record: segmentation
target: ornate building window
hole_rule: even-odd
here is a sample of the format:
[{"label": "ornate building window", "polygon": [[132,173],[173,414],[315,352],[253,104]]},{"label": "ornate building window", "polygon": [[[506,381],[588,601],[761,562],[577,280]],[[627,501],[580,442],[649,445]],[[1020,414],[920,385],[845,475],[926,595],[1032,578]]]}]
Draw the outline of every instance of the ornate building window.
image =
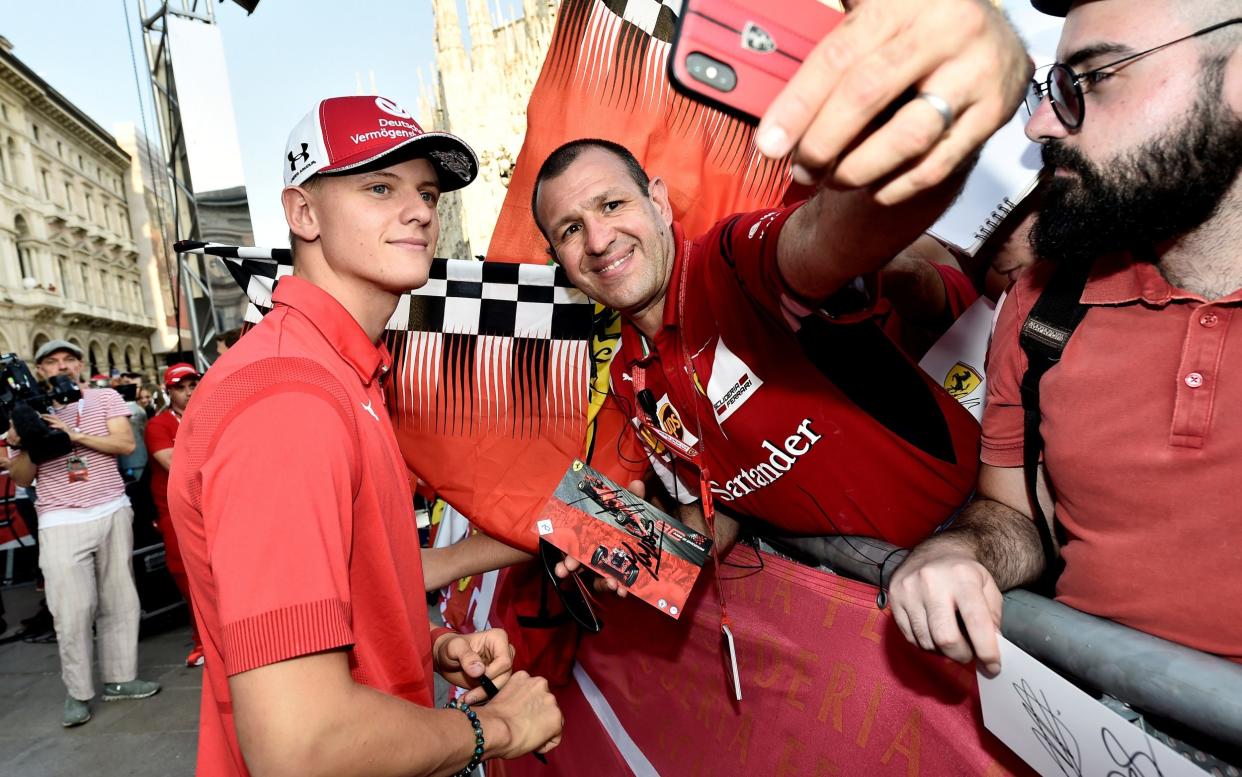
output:
[{"label": "ornate building window", "polygon": [[19,214],[14,221],[16,236],[17,255],[20,277],[22,279],[33,277],[32,257],[30,257],[24,243],[29,236],[26,220]]},{"label": "ornate building window", "polygon": [[8,180],[12,183],[16,184],[20,183],[19,160],[19,155],[14,138],[9,137],[6,144],[6,148],[9,165]]}]

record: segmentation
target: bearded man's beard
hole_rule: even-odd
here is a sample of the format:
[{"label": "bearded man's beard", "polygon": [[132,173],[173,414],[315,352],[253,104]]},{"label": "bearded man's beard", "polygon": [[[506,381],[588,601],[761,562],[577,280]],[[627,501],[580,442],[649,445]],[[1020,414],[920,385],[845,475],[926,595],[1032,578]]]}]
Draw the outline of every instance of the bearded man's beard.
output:
[{"label": "bearded man's beard", "polygon": [[1077,150],[1055,140],[1042,146],[1043,165],[1072,173],[1053,177],[1047,183],[1042,207],[1030,236],[1037,256],[1060,262],[1083,262],[1112,252],[1133,251],[1138,258],[1155,257],[1154,247],[1193,230],[1210,219],[1242,169],[1242,122],[1224,103],[1220,95],[1223,70],[1214,78],[1209,74],[1185,124],[1097,167]]}]

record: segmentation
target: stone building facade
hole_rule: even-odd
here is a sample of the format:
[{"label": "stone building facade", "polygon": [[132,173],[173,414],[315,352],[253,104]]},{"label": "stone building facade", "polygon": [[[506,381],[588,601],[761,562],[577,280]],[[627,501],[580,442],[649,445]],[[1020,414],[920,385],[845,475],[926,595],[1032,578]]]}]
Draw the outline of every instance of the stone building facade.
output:
[{"label": "stone building facade", "polygon": [[127,187],[131,158],[112,137],[16,57],[8,41],[0,37],[0,352],[14,352],[28,361],[39,346],[51,339],[65,339],[82,347],[90,374],[116,369],[141,371],[153,376],[156,367],[151,336],[158,326],[143,280],[139,252],[133,236]]},{"label": "stone building facade", "polygon": [[[555,21],[557,0],[521,0],[522,16],[517,18],[515,8],[489,10],[486,0],[466,0],[467,16],[465,28],[460,22],[457,0],[434,0],[436,61],[432,85],[420,84],[419,117],[432,127],[453,132],[468,141],[480,157],[480,178],[469,186],[442,199],[439,255],[458,258],[485,255],[526,130],[526,106],[546,56]],[[469,34],[470,50],[465,49],[464,35]]]}]

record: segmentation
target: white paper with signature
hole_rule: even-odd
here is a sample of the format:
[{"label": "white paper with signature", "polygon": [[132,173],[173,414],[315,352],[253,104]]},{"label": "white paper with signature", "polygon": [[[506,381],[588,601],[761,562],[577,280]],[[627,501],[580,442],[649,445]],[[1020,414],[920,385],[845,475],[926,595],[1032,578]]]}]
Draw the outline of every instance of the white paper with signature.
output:
[{"label": "white paper with signature", "polygon": [[979,672],[978,681],[985,726],[1037,772],[1045,777],[1203,777],[1205,772],[1086,694],[1005,638],[999,636],[1002,670],[996,678],[988,678]]}]

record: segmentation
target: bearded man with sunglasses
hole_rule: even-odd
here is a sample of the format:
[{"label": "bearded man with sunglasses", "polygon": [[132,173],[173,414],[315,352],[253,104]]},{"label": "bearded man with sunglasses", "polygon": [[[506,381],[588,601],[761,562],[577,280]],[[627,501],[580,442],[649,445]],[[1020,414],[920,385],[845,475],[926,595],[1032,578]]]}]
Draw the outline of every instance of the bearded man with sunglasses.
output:
[{"label": "bearded man with sunglasses", "polygon": [[[1039,579],[1047,564],[1032,515],[1054,515],[1063,569],[1056,584],[1056,598],[1070,606],[1241,663],[1242,622],[1220,616],[1219,602],[1242,598],[1242,579],[1236,573],[1236,515],[1242,492],[1237,472],[1242,436],[1234,420],[1242,411],[1242,335],[1230,336],[1242,297],[1242,182],[1242,1],[1182,2],[1170,0],[1032,0],[1036,9],[1066,18],[1056,63],[1040,84],[1027,135],[1043,145],[1044,162],[1052,177],[1031,240],[1043,262],[1019,280],[999,318],[990,356],[977,498],[950,530],[921,544],[893,576],[890,593],[895,618],[908,640],[966,663],[976,656],[991,672],[1000,668],[996,636],[1001,620],[1001,591]],[[1055,367],[1044,376],[1039,391],[1044,458],[1038,477],[1038,505],[1028,499],[1023,470],[1024,421],[1020,387],[1028,361],[1018,339],[1029,312],[1058,266],[1092,264],[1080,302],[1086,312]]]}]

